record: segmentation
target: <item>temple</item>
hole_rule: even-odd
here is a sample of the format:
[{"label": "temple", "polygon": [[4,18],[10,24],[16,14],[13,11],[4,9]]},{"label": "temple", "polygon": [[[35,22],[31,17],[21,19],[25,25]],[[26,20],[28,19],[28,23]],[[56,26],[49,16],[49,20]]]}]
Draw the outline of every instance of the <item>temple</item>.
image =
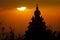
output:
[{"label": "temple", "polygon": [[[36,6],[36,10],[34,11],[34,15],[31,20],[33,21],[31,22],[29,22],[28,30],[26,30],[25,36],[24,40],[41,40],[41,38],[46,38],[45,37],[46,33],[45,35],[46,30],[46,26],[44,21],[43,20],[42,16],[39,14],[41,14],[38,8],[38,3]],[[44,39],[42,39],[42,40],[43,40]]]}]

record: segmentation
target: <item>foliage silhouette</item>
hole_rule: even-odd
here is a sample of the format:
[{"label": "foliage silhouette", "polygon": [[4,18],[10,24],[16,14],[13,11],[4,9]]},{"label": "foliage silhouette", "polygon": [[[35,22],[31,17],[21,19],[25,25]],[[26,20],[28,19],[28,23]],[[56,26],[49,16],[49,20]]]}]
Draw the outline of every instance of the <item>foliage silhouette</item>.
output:
[{"label": "foliage silhouette", "polygon": [[56,40],[60,40],[60,30],[57,35]]}]

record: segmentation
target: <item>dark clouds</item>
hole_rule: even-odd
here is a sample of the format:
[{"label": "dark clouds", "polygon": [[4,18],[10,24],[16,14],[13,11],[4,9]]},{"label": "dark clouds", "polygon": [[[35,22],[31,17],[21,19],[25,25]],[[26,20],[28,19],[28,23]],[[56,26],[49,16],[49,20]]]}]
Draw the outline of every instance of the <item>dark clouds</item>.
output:
[{"label": "dark clouds", "polygon": [[[34,6],[36,4],[36,0],[0,0],[0,8],[13,8],[23,6]],[[60,5],[60,0],[40,0],[38,1],[39,5],[45,6],[52,5]]]}]

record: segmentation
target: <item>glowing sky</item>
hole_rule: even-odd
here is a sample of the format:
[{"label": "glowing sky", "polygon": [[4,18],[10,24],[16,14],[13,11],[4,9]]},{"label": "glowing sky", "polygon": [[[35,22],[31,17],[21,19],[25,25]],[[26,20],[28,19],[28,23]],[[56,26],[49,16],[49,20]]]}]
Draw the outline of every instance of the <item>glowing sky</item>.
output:
[{"label": "glowing sky", "polygon": [[[4,25],[8,26],[12,25],[13,27],[12,28],[16,31],[22,34],[23,32],[24,30],[25,32],[25,30],[29,24],[29,22],[30,22],[35,10],[36,4],[36,0],[0,0],[0,18],[1,20],[0,21],[2,21]],[[60,27],[60,0],[40,0],[38,1],[40,12],[41,10],[41,14],[44,19],[45,23],[46,21],[47,26],[51,25],[52,26],[48,28],[52,28],[53,30],[57,30],[58,29],[59,31]],[[15,9],[21,7],[22,6],[26,6],[27,8],[28,9],[22,12]],[[21,31],[19,31],[20,29]]]},{"label": "glowing sky", "polygon": [[[26,6],[28,6],[34,4],[33,7],[36,3],[36,0],[0,0],[0,7],[3,8],[9,8],[20,7],[21,5]],[[44,6],[49,5],[60,5],[60,0],[38,0],[39,5],[44,5],[42,6],[46,5]]]}]

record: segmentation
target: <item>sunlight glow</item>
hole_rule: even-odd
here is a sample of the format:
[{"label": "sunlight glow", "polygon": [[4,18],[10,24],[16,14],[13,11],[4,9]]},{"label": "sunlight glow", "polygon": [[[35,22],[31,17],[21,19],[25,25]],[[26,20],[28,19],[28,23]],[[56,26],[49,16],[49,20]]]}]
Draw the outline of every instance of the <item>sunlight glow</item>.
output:
[{"label": "sunlight glow", "polygon": [[22,11],[26,10],[26,7],[19,7],[21,8],[17,8],[17,10]]}]

